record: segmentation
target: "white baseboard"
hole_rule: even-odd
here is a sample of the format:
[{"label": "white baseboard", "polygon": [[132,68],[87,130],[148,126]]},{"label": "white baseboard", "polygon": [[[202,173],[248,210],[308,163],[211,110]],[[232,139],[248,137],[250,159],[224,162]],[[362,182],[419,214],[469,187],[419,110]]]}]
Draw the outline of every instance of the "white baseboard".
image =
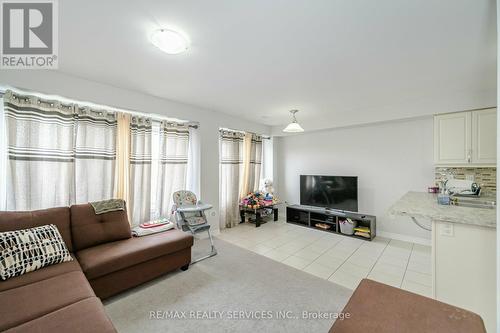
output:
[{"label": "white baseboard", "polygon": [[418,237],[411,236],[400,234],[388,232],[381,231],[377,231],[377,236],[398,240],[424,245],[431,246],[431,239],[429,239]]}]

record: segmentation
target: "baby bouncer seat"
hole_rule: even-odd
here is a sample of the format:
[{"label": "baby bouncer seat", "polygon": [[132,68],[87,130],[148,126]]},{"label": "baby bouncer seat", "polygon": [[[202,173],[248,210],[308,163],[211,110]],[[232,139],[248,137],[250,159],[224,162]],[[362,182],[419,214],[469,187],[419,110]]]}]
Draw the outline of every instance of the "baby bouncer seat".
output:
[{"label": "baby bouncer seat", "polygon": [[205,215],[205,211],[211,209],[213,206],[209,204],[205,204],[200,201],[198,201],[196,196],[193,192],[185,190],[177,191],[173,194],[173,200],[174,204],[172,209],[178,228],[184,231],[190,231],[193,235],[206,231],[209,237],[211,249],[209,254],[196,259],[193,259],[191,263],[195,263],[213,256],[217,254],[210,231],[210,225]]}]

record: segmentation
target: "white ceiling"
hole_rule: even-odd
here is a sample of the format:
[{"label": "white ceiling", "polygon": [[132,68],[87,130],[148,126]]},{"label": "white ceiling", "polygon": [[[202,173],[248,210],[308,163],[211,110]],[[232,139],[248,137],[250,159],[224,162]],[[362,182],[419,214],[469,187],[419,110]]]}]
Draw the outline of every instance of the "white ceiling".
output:
[{"label": "white ceiling", "polygon": [[[60,31],[60,71],[93,80],[243,117],[269,125],[285,125],[289,120],[288,109],[295,108],[302,110],[297,116],[306,129],[317,129],[489,106],[496,105],[496,20],[494,0],[271,0],[128,1],[118,0],[59,1]],[[164,27],[177,28],[189,35],[192,45],[186,54],[173,56],[162,53],[149,42],[148,37],[153,30]]]}]

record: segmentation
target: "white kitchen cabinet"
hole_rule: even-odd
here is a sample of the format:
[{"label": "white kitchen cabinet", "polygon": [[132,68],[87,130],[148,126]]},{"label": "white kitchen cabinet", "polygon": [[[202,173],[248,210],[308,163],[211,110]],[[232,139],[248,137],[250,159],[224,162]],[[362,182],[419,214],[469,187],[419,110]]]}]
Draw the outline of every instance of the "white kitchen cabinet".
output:
[{"label": "white kitchen cabinet", "polygon": [[434,161],[436,165],[447,166],[459,165],[464,166],[488,166],[496,164],[496,109],[485,109],[480,110],[437,115],[434,118]]},{"label": "white kitchen cabinet", "polygon": [[488,109],[486,110],[476,111],[472,112],[472,163],[483,164],[496,164],[496,141],[497,118],[496,109]]},{"label": "white kitchen cabinet", "polygon": [[472,119],[471,112],[461,112],[459,113],[455,113],[439,115],[436,115],[434,119],[434,146],[435,164],[467,164],[471,162],[470,150],[471,150],[471,126]]}]

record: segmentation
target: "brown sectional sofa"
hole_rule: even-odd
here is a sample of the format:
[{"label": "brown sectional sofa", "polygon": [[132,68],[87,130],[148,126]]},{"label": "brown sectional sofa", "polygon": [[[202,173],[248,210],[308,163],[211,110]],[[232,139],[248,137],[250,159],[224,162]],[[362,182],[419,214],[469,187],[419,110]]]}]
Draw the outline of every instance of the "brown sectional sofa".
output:
[{"label": "brown sectional sofa", "polygon": [[57,226],[74,260],[48,267],[0,282],[0,331],[13,332],[116,332],[99,298],[103,299],[177,269],[187,269],[191,259],[192,236],[179,230],[172,230],[162,233],[132,239],[129,222],[125,211],[120,211],[97,215],[89,204],[27,212],[0,212],[0,232],[29,228],[52,223]]}]

